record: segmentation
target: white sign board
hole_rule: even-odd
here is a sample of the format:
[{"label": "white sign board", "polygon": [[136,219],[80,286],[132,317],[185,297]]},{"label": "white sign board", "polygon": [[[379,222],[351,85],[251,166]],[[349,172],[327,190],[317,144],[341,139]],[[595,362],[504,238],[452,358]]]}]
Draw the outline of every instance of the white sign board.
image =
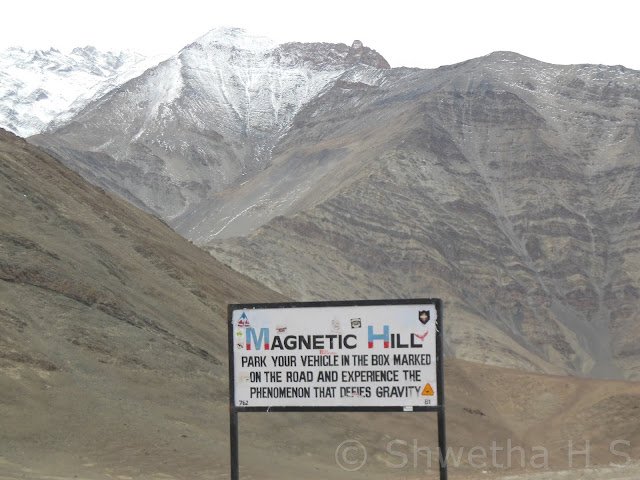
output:
[{"label": "white sign board", "polygon": [[356,408],[399,407],[410,412],[415,407],[438,407],[438,391],[437,341],[439,324],[437,303],[398,304],[343,306],[313,306],[277,308],[232,308],[230,312],[230,342],[233,378],[233,405],[238,408],[264,407]]}]

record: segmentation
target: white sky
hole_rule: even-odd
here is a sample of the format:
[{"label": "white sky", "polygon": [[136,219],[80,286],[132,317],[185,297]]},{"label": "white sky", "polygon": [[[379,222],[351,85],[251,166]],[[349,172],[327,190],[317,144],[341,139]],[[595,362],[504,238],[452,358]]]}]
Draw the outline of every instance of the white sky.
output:
[{"label": "white sky", "polygon": [[640,2],[615,0],[597,2],[557,0],[510,1],[490,0],[432,2],[428,0],[419,1],[287,0],[270,1],[212,0],[202,2],[191,0],[154,1],[20,0],[3,3],[1,8],[0,50],[10,46],[69,49],[75,46],[93,45],[106,49],[132,49],[148,55],[170,55],[216,26],[234,26],[281,41],[318,41],[350,43],[356,38],[380,52],[392,65],[430,68],[458,62],[499,50],[510,50],[551,63],[587,63],[620,64],[640,70],[640,23]]}]

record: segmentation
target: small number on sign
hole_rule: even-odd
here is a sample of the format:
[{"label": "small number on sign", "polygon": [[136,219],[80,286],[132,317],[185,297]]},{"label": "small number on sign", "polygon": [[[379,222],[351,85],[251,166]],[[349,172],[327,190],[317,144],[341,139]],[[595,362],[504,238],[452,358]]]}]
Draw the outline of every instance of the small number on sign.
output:
[{"label": "small number on sign", "polygon": [[244,400],[239,400],[239,405],[242,406],[248,406],[248,401]]},{"label": "small number on sign", "polygon": [[424,405],[431,405],[431,400],[429,399],[425,399],[424,401]]}]

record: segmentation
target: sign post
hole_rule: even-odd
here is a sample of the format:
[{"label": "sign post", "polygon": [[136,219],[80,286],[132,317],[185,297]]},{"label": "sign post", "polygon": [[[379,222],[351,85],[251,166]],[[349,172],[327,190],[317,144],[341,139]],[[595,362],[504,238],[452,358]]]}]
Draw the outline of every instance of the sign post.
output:
[{"label": "sign post", "polygon": [[440,299],[353,301],[228,305],[231,469],[231,480],[239,479],[238,413],[243,412],[300,411],[367,411],[437,412],[440,471],[440,480],[447,480],[443,352],[443,311]]}]

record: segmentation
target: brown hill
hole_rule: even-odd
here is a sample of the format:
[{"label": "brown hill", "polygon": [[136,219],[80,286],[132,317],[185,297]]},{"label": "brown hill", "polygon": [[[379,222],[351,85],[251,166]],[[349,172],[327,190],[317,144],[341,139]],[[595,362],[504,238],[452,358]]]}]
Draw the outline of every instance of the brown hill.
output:
[{"label": "brown hill", "polygon": [[94,452],[100,452],[101,461],[114,466],[127,465],[131,456],[155,466],[170,453],[187,451],[196,444],[195,452],[211,451],[218,438],[189,432],[189,437],[181,437],[191,426],[203,432],[210,426],[212,410],[226,398],[226,302],[253,299],[268,301],[283,298],[253,281],[225,267],[154,218],[91,185],[47,155],[5,131],[0,132],[0,370],[0,457],[25,465],[77,465],[95,462]]}]

